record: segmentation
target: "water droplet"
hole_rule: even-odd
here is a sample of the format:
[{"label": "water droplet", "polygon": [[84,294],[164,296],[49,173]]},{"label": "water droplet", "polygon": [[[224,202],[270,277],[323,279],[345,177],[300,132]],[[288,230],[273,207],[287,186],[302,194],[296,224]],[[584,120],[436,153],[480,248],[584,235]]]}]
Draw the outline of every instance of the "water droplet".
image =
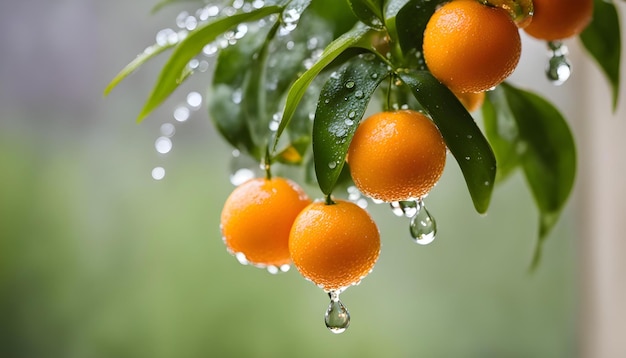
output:
[{"label": "water droplet", "polygon": [[233,91],[231,98],[234,104],[240,104],[243,98],[242,90],[240,89]]},{"label": "water droplet", "polygon": [[331,170],[336,168],[337,167],[337,163],[336,161],[333,161],[329,162],[328,166]]},{"label": "water droplet", "polygon": [[170,138],[164,136],[158,137],[155,143],[155,148],[158,153],[165,154],[171,151],[172,147],[172,142]]},{"label": "water droplet", "polygon": [[[170,39],[172,36],[176,36],[176,32],[168,27],[157,32],[156,37],[156,43],[161,46],[165,46],[169,44]],[[177,40],[173,42],[175,43]]]},{"label": "water droplet", "polygon": [[562,85],[568,80],[572,72],[571,63],[567,57],[568,53],[567,47],[561,41],[552,41],[548,42],[549,52],[549,60],[546,69],[546,77],[555,85]]},{"label": "water droplet", "polygon": [[411,236],[417,244],[426,245],[434,241],[436,234],[436,223],[434,219],[427,210],[424,205],[422,200],[418,200],[418,207],[416,215],[412,217],[410,225],[410,232]]},{"label": "water droplet", "polygon": [[350,111],[348,115],[348,117],[352,119],[356,116],[356,112],[354,111]]},{"label": "water droplet", "polygon": [[191,107],[195,109],[196,109],[201,106],[202,100],[202,95],[195,91],[191,91],[187,96],[187,104]]},{"label": "water droplet", "polygon": [[205,56],[210,57],[216,54],[218,50],[218,47],[214,44],[208,44],[206,45],[205,45],[202,51]]},{"label": "water droplet", "polygon": [[390,202],[390,206],[394,214],[399,217],[406,217],[411,218],[415,216],[419,208],[418,203],[414,200],[405,200],[407,201],[402,201]]},{"label": "water droplet", "polygon": [[314,37],[311,37],[307,42],[307,49],[312,50],[316,49],[319,42],[318,38]]},{"label": "water droplet", "polygon": [[350,119],[347,119],[343,122],[348,126],[352,126],[354,123],[354,121]]},{"label": "water droplet", "polygon": [[244,4],[244,1],[242,0],[234,0],[232,4],[233,8],[238,9],[242,8]]},{"label": "water droplet", "polygon": [[165,169],[162,167],[159,166],[152,169],[151,175],[153,179],[158,181],[163,179],[165,175]]},{"label": "water droplet", "polygon": [[358,89],[355,93],[355,97],[358,99],[360,99],[364,97],[364,95],[363,91],[359,90]]},{"label": "water droplet", "polygon": [[378,78],[378,74],[376,73],[372,73],[370,77],[373,79],[377,79]]},{"label": "water droplet", "polygon": [[184,28],[185,26],[185,21],[189,15],[190,14],[186,11],[181,11],[176,17],[176,25],[180,28]]},{"label": "water droplet", "polygon": [[263,7],[265,4],[263,0],[254,0],[252,4],[252,5],[255,9],[259,9]]},{"label": "water droplet", "polygon": [[325,322],[326,326],[332,333],[339,334],[344,332],[348,327],[350,323],[350,315],[347,309],[339,299],[339,292],[335,291],[330,291],[329,294],[330,299],[330,303],[325,313]]},{"label": "water droplet", "polygon": [[240,185],[252,178],[262,175],[262,171],[257,164],[257,162],[250,157],[246,155],[241,155],[240,151],[235,149],[232,153],[232,157],[230,165],[230,171],[231,173],[229,178],[231,183],[235,186]]},{"label": "water droplet", "polygon": [[160,130],[161,134],[166,137],[172,137],[175,133],[175,128],[174,124],[170,123],[165,123],[161,125]]},{"label": "water droplet", "polygon": [[178,106],[174,111],[173,116],[176,121],[180,122],[184,122],[188,120],[190,115],[190,111],[187,107],[183,106]]},{"label": "water droplet", "polygon": [[236,259],[237,259],[240,264],[244,265],[248,265],[249,263],[249,262],[244,254],[240,252],[234,254]]},{"label": "water droplet", "polygon": [[346,88],[350,89],[354,88],[355,84],[353,81],[348,81],[345,85]]}]

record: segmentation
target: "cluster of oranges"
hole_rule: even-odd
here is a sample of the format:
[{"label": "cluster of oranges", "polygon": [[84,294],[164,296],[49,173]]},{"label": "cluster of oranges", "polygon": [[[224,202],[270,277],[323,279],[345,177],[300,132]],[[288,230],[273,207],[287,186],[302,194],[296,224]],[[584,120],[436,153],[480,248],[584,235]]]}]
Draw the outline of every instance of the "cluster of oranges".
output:
[{"label": "cluster of oranges", "polygon": [[[437,9],[427,24],[424,34],[423,55],[428,68],[434,76],[456,94],[469,111],[474,111],[480,107],[484,98],[484,92],[500,84],[515,70],[521,56],[521,43],[519,28],[534,38],[549,41],[561,40],[580,34],[591,21],[593,9],[593,0],[493,0],[456,0],[447,3]],[[516,11],[526,10],[530,12],[520,16]],[[529,3],[525,8],[518,3]]]},{"label": "cluster of oranges", "polygon": [[[373,268],[380,254],[380,235],[376,224],[364,209],[352,202],[328,197],[324,200],[312,201],[302,188],[290,179],[274,177],[252,179],[237,187],[225,202],[221,217],[221,228],[223,239],[229,251],[238,257],[240,261],[260,267],[284,269],[292,263],[305,278],[313,282],[331,295],[331,306],[338,301],[338,293],[350,286],[359,283]],[[505,8],[490,5],[481,0],[454,0],[439,7],[429,21],[424,32],[423,53],[427,67],[436,78],[453,91],[470,112],[481,106],[485,91],[498,85],[514,71],[521,54],[520,25],[529,34],[537,38],[551,41],[572,36],[581,32],[590,21],[593,0],[535,0],[532,21],[517,21]],[[427,115],[410,109],[377,113],[362,121],[352,137],[346,158],[352,179],[360,192],[374,199],[391,202],[421,199],[427,195],[442,175],[447,155],[446,145],[439,130]]]}]

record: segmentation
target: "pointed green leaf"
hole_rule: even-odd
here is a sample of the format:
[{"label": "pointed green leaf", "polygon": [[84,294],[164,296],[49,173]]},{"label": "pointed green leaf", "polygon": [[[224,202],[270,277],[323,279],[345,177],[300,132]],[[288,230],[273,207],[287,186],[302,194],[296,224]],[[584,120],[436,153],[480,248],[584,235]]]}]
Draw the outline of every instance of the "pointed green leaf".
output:
[{"label": "pointed green leaf", "polygon": [[319,98],[313,126],[313,149],[316,174],[319,186],[323,193],[327,195],[331,193],[344,166],[347,151],[355,131],[369,103],[370,98],[382,80],[389,75],[390,71],[385,63],[371,53],[366,53],[355,57],[330,76],[323,88]]},{"label": "pointed green leaf", "polygon": [[440,130],[448,148],[455,158],[464,176],[468,189],[476,210],[480,213],[486,212],[488,208],[496,174],[496,159],[490,146],[471,116],[451,91],[426,71],[405,70],[398,73],[401,80],[410,87],[415,97],[422,106],[426,110]]},{"label": "pointed green leaf", "polygon": [[515,119],[518,127],[520,144],[518,151],[524,173],[540,213],[539,240],[533,261],[535,265],[541,252],[541,245],[549,232],[557,221],[561,211],[569,196],[573,187],[576,171],[576,156],[575,143],[567,122],[557,109],[550,103],[536,94],[515,88],[508,83],[501,86],[504,91],[509,108]]},{"label": "pointed green leaf", "polygon": [[499,86],[496,89],[487,93],[485,101],[482,108],[482,117],[484,122],[485,134],[494,152],[498,165],[496,181],[501,181],[507,178],[520,164],[520,159],[517,151],[520,145],[519,133],[515,119],[508,106],[503,90]]},{"label": "pointed green leaf", "polygon": [[104,91],[104,95],[106,96],[110,93],[112,89],[116,87],[120,82],[146,62],[164,51],[176,45],[174,43],[168,43],[164,45],[155,44],[148,47],[132,61],[121,70],[113,79],[107,86]]},{"label": "pointed green leaf", "polygon": [[606,76],[612,88],[613,109],[616,109],[620,86],[620,65],[621,43],[621,35],[619,19],[615,6],[611,1],[598,0],[594,0],[594,8],[593,19],[589,26],[580,34],[580,38],[584,46],[592,56]]},{"label": "pointed green leaf", "polygon": [[344,34],[329,44],[315,64],[305,72],[293,83],[288,92],[281,120],[277,132],[275,141],[273,146],[274,150],[282,133],[289,123],[300,101],[306,92],[308,87],[320,72],[347,49],[360,45],[365,46],[362,42],[368,43],[363,39],[367,39],[369,34],[370,35],[376,32],[364,26],[357,26],[350,31]]},{"label": "pointed green leaf", "polygon": [[383,24],[383,0],[348,0],[350,7],[357,18],[366,24],[376,28],[381,28]]},{"label": "pointed green leaf", "polygon": [[281,11],[283,7],[275,6],[268,6],[249,12],[240,13],[219,19],[201,26],[195,30],[190,32],[188,36],[177,45],[168,61],[164,66],[150,95],[138,117],[138,123],[142,120],[165,100],[181,83],[181,76],[189,61],[201,51],[203,47],[214,40],[221,34],[241,23],[262,19],[267,16]]},{"label": "pointed green leaf", "polygon": [[441,1],[423,0],[412,0],[397,13],[396,22],[399,43],[403,52],[418,51],[422,51],[423,33],[430,18]]}]

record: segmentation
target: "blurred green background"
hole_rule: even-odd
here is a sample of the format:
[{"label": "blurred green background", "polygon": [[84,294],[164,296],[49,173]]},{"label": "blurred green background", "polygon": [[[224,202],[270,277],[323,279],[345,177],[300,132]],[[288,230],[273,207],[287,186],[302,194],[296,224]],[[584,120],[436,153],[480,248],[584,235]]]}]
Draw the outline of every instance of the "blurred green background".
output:
[{"label": "blurred green background", "polygon": [[[322,320],[329,298],[294,270],[275,276],[254,268],[241,266],[226,251],[219,234],[219,215],[222,204],[233,187],[229,181],[231,149],[215,133],[203,107],[182,124],[172,120],[172,110],[183,101],[186,91],[202,91],[208,72],[191,80],[146,121],[138,126],[134,120],[165,57],[158,58],[120,85],[106,100],[101,92],[114,74],[146,46],[153,43],[157,30],[173,26],[178,11],[194,7],[174,6],[153,15],[149,13],[154,1],[33,0],[0,3],[0,244],[0,357],[410,357],[572,357],[577,355],[578,314],[577,239],[569,207],[545,246],[542,267],[532,275],[526,272],[534,249],[538,215],[520,174],[497,188],[487,216],[476,215],[456,163],[450,159],[444,176],[426,202],[438,222],[439,234],[434,244],[420,248],[409,240],[407,222],[392,215],[386,206],[369,205],[382,233],[383,251],[376,268],[361,284],[341,295],[353,318],[349,331],[337,336],[327,331]],[[162,123],[176,123],[172,152],[160,156],[153,148]],[[167,173],[162,181],[152,180],[150,173],[155,166],[163,166]],[[311,196],[320,196],[319,189],[307,187]]]}]

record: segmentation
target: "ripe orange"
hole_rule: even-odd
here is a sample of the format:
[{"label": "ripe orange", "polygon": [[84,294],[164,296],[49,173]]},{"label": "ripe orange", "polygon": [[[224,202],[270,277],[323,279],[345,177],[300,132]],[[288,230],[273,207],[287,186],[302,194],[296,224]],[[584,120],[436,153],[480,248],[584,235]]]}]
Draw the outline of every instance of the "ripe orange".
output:
[{"label": "ripe orange", "polygon": [[380,237],[378,229],[375,223],[366,211],[352,202],[338,200],[331,205],[320,201],[312,203],[301,212],[295,220],[290,234],[289,249],[294,265],[303,276],[327,291],[338,290],[360,282],[372,269],[380,254]]},{"label": "ripe orange", "polygon": [[515,69],[519,61],[521,53],[521,41],[518,29],[511,17],[505,10],[484,5],[474,0],[457,0],[448,3],[437,9],[428,22],[424,34],[423,53],[426,64],[433,75],[454,92],[480,92],[490,89],[505,80]]},{"label": "ripe orange", "polygon": [[593,0],[533,0],[534,12],[531,23],[524,30],[530,35],[536,38],[551,41],[565,39],[577,35],[582,32],[592,19],[593,9]]},{"label": "ripe orange", "polygon": [[476,93],[472,92],[466,92],[464,93],[455,93],[460,102],[464,105],[468,112],[473,112],[479,109],[483,105],[485,97],[485,92],[480,92]]},{"label": "ripe orange", "polygon": [[276,177],[271,179],[261,178],[252,179],[237,187],[226,200],[221,215],[221,229],[224,242],[231,253],[245,256],[246,261],[260,267],[271,266],[279,266],[290,263],[288,243],[292,223],[301,210],[312,202],[302,188],[290,180]]},{"label": "ripe orange", "polygon": [[442,174],[446,158],[446,145],[437,127],[429,118],[418,112],[410,110],[388,112],[381,112],[373,115],[362,121],[356,130],[349,148],[347,158],[352,179],[361,192],[373,198],[390,202],[422,197],[430,191]]}]

